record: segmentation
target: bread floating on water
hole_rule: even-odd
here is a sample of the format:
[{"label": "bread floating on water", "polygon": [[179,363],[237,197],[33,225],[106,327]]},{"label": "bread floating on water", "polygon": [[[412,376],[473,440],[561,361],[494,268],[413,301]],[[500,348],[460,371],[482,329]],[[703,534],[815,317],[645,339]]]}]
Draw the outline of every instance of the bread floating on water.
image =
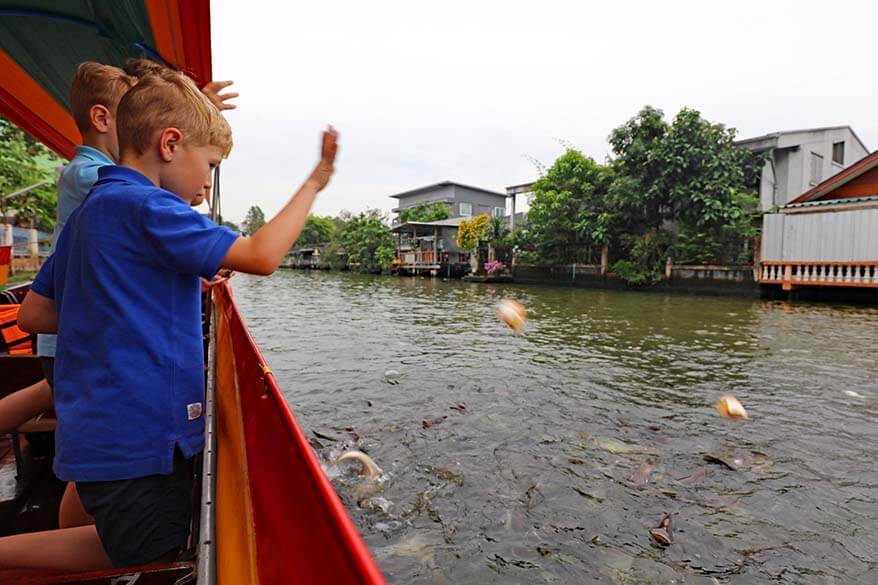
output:
[{"label": "bread floating on water", "polygon": [[715,405],[716,409],[723,417],[735,420],[747,420],[748,416],[746,411],[738,399],[731,395],[722,395],[717,401]]},{"label": "bread floating on water", "polygon": [[521,304],[514,300],[510,299],[503,299],[496,307],[496,313],[498,318],[515,332],[521,332],[526,326],[528,315],[527,311]]}]

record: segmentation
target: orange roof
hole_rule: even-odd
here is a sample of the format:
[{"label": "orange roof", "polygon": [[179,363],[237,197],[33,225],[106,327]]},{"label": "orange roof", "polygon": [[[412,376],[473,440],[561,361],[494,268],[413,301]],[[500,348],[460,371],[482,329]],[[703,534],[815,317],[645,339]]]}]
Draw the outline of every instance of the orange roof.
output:
[{"label": "orange roof", "polygon": [[817,185],[787,204],[791,205],[820,200],[827,200],[878,195],[878,150]]}]

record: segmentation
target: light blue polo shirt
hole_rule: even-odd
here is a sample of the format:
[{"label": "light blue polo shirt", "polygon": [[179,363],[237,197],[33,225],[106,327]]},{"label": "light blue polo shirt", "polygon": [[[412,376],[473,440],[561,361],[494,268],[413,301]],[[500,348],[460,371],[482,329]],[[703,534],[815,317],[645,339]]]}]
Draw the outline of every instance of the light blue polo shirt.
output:
[{"label": "light blue polo shirt", "polygon": [[201,216],[178,196],[159,188],[138,172],[120,165],[100,168],[99,179],[85,201],[73,212],[59,238],[55,253],[45,262],[32,285],[32,291],[55,300],[59,320],[54,397],[58,417],[54,471],[64,481],[103,481],[129,479],[172,471],[175,446],[188,458],[202,450],[204,442],[204,377],[199,276],[212,279],[238,234]]},{"label": "light blue polo shirt", "polygon": [[[76,155],[65,167],[59,178],[56,214],[56,222],[52,238],[52,252],[54,251],[58,238],[71,213],[86,197],[98,178],[98,171],[101,167],[115,164],[108,156],[99,150],[85,145],[75,147]],[[42,357],[54,357],[56,346],[56,335],[39,335],[37,339],[37,354]]]}]

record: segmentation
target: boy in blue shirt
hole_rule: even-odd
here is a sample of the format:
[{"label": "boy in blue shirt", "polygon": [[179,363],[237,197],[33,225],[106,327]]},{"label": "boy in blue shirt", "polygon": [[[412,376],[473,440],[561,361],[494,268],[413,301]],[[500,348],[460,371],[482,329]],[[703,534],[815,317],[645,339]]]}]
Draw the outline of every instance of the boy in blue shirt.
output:
[{"label": "boy in blue shirt", "polygon": [[[161,65],[145,59],[129,59],[124,69],[91,61],[81,63],[74,74],[70,89],[71,114],[81,134],[83,143],[75,148],[76,155],[64,168],[58,182],[58,198],[52,244],[52,252],[71,213],[85,198],[98,178],[98,170],[102,167],[115,164],[119,157],[119,148],[116,127],[116,115],[120,100],[136,83],[138,78],[165,69]],[[12,394],[0,401],[0,433],[9,432],[35,416],[53,408],[52,391],[56,335],[38,335],[37,351],[42,363],[45,379]],[[83,512],[74,489],[69,485],[62,501],[59,513],[59,525],[63,527],[92,522]],[[219,94],[219,90],[229,86],[231,81],[210,82],[202,91],[218,109],[234,109],[235,105],[227,102],[238,93]]]},{"label": "boy in blue shirt", "polygon": [[24,330],[39,333],[57,332],[55,406],[58,416],[54,473],[64,480],[75,482],[86,511],[94,516],[96,525],[0,538],[0,566],[37,566],[71,571],[133,565],[172,558],[186,541],[191,517],[189,462],[203,447],[203,355],[201,340],[199,276],[210,280],[220,267],[256,274],[272,274],[300,233],[316,195],[330,181],[337,147],[335,131],[324,132],[320,163],[279,214],[247,239],[198,215],[188,204],[210,185],[211,172],[231,150],[231,129],[216,109],[185,76],[169,71],[143,78],[120,102],[118,121],[121,166],[104,167],[86,201],[74,211],[60,237],[56,251],[43,266],[20,310],[19,323]]}]

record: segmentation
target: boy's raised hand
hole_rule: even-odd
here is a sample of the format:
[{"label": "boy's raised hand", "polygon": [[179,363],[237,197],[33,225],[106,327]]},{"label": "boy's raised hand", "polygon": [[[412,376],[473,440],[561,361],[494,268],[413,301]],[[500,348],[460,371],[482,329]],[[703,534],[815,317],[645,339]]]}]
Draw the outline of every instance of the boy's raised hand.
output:
[{"label": "boy's raised hand", "polygon": [[334,163],[338,149],[338,141],[339,133],[330,125],[327,130],[322,133],[321,158],[311,175],[311,179],[314,183],[318,192],[325,188],[334,172]]},{"label": "boy's raised hand", "polygon": [[221,90],[233,84],[233,81],[212,81],[205,85],[202,90],[206,97],[221,111],[225,110],[236,109],[237,105],[229,102],[227,101],[239,97],[239,92],[229,92],[222,94],[219,93]]},{"label": "boy's raised hand", "polygon": [[334,171],[334,163],[338,148],[338,133],[330,126],[322,135],[320,161],[305,182],[276,216],[266,223],[250,236],[237,238],[228,250],[222,262],[222,267],[242,272],[268,275],[276,270],[291,247],[301,233],[317,194],[327,185]]}]

